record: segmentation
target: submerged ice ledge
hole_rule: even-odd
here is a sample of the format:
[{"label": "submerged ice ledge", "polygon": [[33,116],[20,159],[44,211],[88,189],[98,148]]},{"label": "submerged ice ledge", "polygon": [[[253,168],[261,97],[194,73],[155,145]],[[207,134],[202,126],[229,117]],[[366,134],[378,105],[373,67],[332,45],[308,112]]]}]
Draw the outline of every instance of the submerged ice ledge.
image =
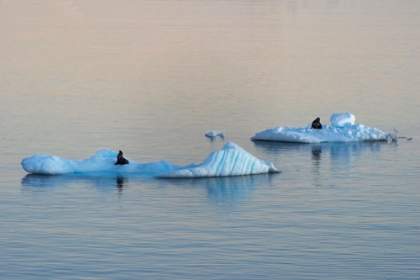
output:
[{"label": "submerged ice ledge", "polygon": [[287,126],[283,129],[281,126],[256,133],[250,140],[278,141],[283,142],[308,143],[335,142],[345,142],[368,141],[387,141],[389,136],[388,134],[376,128],[366,126],[362,124],[354,124],[355,118],[351,113],[335,113],[330,117],[331,126],[322,124],[322,129],[312,129],[310,125],[303,127],[293,127]]},{"label": "submerged ice ledge", "polygon": [[213,152],[200,164],[192,164],[185,166],[176,166],[166,161],[162,161],[149,163],[139,163],[129,159],[130,164],[122,165],[114,165],[117,156],[117,152],[110,150],[101,150],[91,157],[87,159],[79,161],[75,161],[55,156],[41,155],[36,155],[23,159],[21,163],[23,169],[29,173],[36,174],[56,175],[61,174],[106,172],[117,173],[127,173],[140,174],[146,177],[177,178],[210,177],[248,175],[266,173],[279,172],[271,162],[266,162],[255,157],[232,142],[228,142],[221,150]]}]

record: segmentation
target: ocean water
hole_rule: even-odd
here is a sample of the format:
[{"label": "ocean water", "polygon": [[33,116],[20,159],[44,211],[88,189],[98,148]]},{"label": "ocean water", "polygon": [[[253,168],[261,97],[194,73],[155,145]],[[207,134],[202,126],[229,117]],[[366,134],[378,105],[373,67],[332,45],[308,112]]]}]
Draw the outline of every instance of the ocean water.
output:
[{"label": "ocean water", "polygon": [[[0,215],[0,279],[420,279],[420,91],[420,1],[350,1],[336,0],[238,1],[188,0],[170,1],[46,0],[20,1],[2,0],[0,4]],[[272,162],[282,173],[223,178],[164,180],[117,176],[29,176],[20,165],[21,159],[36,154],[50,154],[77,160],[88,158],[101,148],[123,150],[126,156],[141,163],[163,160],[179,165],[202,162],[210,152],[220,149],[229,140],[261,159]],[[391,132],[396,128],[400,137],[398,143],[357,143],[293,144],[249,141],[255,133],[276,126],[305,126],[318,116],[327,125],[333,112],[350,112],[356,116],[356,122]],[[226,131],[224,139],[209,140],[203,135],[213,129]]]}]

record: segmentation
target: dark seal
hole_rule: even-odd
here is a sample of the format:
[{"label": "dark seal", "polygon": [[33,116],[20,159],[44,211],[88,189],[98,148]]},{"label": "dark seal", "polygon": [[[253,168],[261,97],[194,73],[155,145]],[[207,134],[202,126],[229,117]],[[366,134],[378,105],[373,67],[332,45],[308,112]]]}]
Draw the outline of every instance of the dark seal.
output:
[{"label": "dark seal", "polygon": [[123,157],[123,153],[120,149],[119,152],[117,156],[117,162],[113,165],[122,165],[129,164],[129,161]]},{"label": "dark seal", "polygon": [[320,123],[320,119],[319,117],[315,119],[312,123],[312,124],[311,128],[314,129],[322,129],[322,124]]}]

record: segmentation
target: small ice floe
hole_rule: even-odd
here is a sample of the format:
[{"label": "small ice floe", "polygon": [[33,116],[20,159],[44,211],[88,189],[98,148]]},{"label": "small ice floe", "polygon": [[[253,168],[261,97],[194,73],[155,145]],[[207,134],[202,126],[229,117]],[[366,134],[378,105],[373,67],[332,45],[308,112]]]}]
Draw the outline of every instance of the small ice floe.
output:
[{"label": "small ice floe", "polygon": [[276,141],[283,142],[306,143],[339,142],[375,141],[387,141],[392,136],[376,128],[363,125],[364,124],[355,124],[355,116],[348,112],[343,113],[334,113],[330,118],[331,125],[322,124],[322,129],[312,129],[310,124],[303,127],[290,127],[290,126],[270,128],[260,132],[257,132],[250,140]]},{"label": "small ice floe", "polygon": [[396,130],[395,128],[393,129],[395,134],[389,133],[387,134],[388,138],[392,141],[390,142],[398,142],[398,135],[397,137],[398,130]]},{"label": "small ice floe", "polygon": [[211,130],[213,131],[210,131],[206,133],[205,134],[206,137],[211,138],[218,137],[222,137],[223,139],[225,132],[225,130],[223,130],[219,133],[215,133],[217,132],[215,130]]},{"label": "small ice floe", "polygon": [[399,138],[404,139],[408,140],[406,141],[411,141],[412,139],[412,137],[400,136],[397,135],[398,131],[397,129],[393,129],[395,133],[395,134],[390,133],[386,135],[388,136],[388,137],[391,141],[392,142],[398,142],[398,140]]},{"label": "small ice floe", "polygon": [[394,134],[391,133],[387,134],[387,135],[391,141],[392,142],[398,142],[398,137]]}]

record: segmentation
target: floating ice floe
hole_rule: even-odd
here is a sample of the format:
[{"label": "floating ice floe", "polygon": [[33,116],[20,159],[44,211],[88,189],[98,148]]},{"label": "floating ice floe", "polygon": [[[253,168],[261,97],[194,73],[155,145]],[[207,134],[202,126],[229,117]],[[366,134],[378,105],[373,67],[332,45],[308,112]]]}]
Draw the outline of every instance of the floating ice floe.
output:
[{"label": "floating ice floe", "polygon": [[256,133],[250,140],[278,141],[283,142],[310,143],[333,142],[344,142],[367,141],[387,141],[390,135],[376,128],[366,126],[362,124],[354,124],[355,116],[350,113],[334,113],[330,119],[331,126],[322,124],[322,129],[312,129],[310,124],[305,127],[295,127],[285,126],[283,129],[281,126]]},{"label": "floating ice floe", "polygon": [[130,164],[122,165],[114,165],[117,156],[117,152],[110,150],[101,150],[91,157],[87,159],[79,161],[75,161],[55,156],[41,155],[36,155],[23,159],[21,163],[23,169],[29,173],[36,174],[56,175],[61,174],[84,173],[125,173],[139,175],[146,177],[177,178],[232,176],[279,172],[271,162],[267,162],[259,159],[250,154],[234,143],[228,142],[221,150],[213,152],[200,164],[192,164],[185,166],[176,166],[166,161],[162,161],[149,163],[139,163],[129,159]]},{"label": "floating ice floe", "polygon": [[225,130],[222,130],[219,134],[218,132],[217,134],[215,130],[212,130],[210,131],[206,133],[205,132],[205,136],[210,138],[217,137],[218,137],[218,136],[223,138],[225,133]]}]

